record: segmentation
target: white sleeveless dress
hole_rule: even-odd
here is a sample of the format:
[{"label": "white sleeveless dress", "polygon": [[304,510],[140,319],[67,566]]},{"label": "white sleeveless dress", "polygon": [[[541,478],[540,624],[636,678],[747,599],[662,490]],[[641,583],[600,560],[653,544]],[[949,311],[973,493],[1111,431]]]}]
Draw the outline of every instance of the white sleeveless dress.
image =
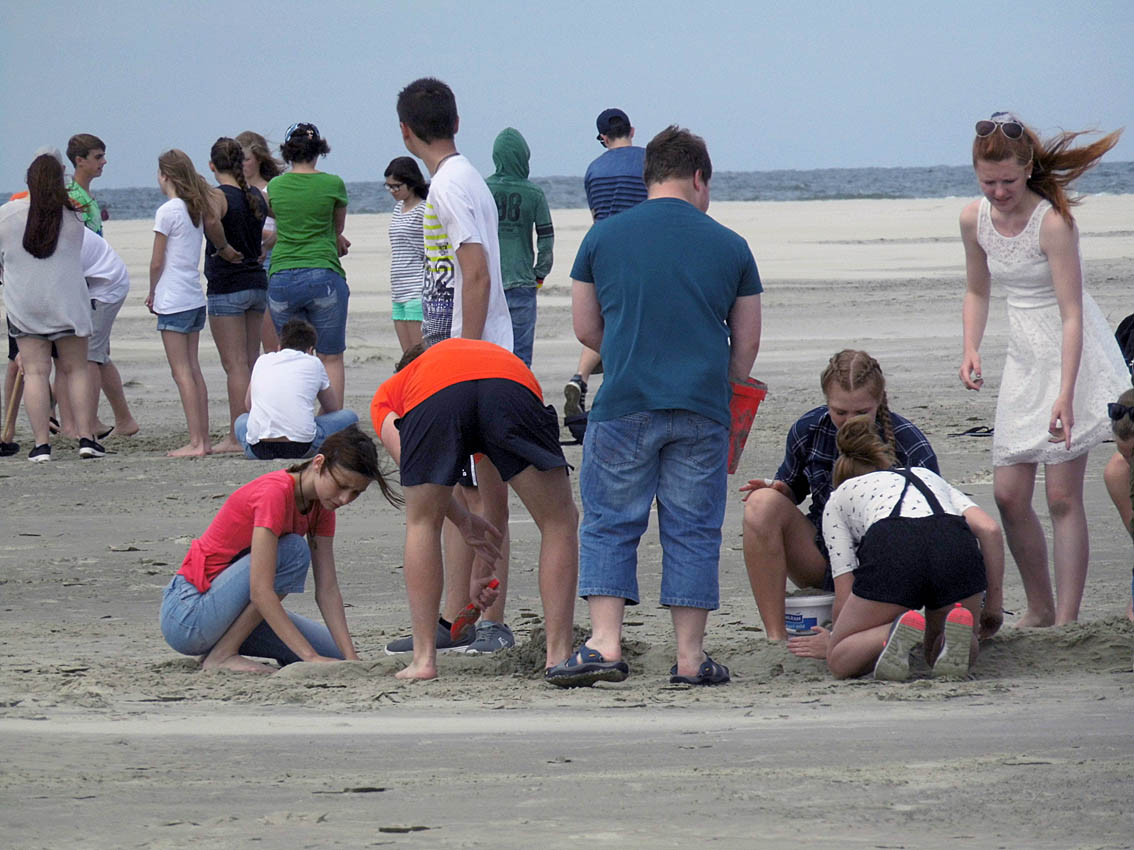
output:
[{"label": "white sleeveless dress", "polygon": [[988,199],[980,199],[977,239],[987,256],[992,279],[1006,289],[1009,336],[1007,355],[997,403],[993,443],[993,466],[1003,466],[1021,463],[1057,464],[1076,458],[1112,435],[1106,405],[1132,386],[1130,375],[1107,320],[1083,287],[1083,348],[1073,401],[1072,449],[1066,449],[1063,442],[1050,443],[1048,430],[1051,410],[1060,390],[1062,323],[1048,260],[1038,245],[1041,223],[1051,204],[1044,199],[1038,205],[1021,234],[1006,238],[993,227]]}]

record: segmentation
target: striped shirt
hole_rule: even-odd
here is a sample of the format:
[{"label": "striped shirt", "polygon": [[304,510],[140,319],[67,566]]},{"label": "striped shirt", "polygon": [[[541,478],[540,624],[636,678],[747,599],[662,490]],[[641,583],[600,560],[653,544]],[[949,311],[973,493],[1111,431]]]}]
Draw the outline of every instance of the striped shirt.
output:
[{"label": "striped shirt", "polygon": [[[791,486],[797,505],[810,495],[811,501],[808,517],[817,529],[821,528],[823,510],[831,494],[834,463],[838,455],[836,440],[837,429],[825,405],[813,409],[797,420],[789,432],[784,459],[774,478]],[[897,446],[897,465],[903,467],[923,467],[940,474],[936,456],[925,435],[912,422],[897,414],[891,413],[891,420]]]},{"label": "striped shirt", "polygon": [[424,201],[419,201],[417,205],[408,212],[403,212],[404,201],[398,201],[391,217],[388,230],[391,249],[391,266],[390,281],[392,302],[403,303],[421,298],[425,275],[425,257],[423,235],[423,216],[426,205]]},{"label": "striped shirt", "polygon": [[608,150],[589,165],[584,178],[584,182],[589,206],[596,221],[633,207],[647,199],[647,192],[643,177],[645,156],[644,147],[626,146]]}]

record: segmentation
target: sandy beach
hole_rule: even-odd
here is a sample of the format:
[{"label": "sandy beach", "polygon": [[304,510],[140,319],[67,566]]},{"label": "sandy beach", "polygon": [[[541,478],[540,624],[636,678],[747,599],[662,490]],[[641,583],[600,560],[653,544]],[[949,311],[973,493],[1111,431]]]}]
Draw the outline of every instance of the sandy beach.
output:
[{"label": "sandy beach", "polygon": [[[1092,450],[1086,487],[1092,562],[1079,623],[1054,630],[1004,630],[988,643],[968,681],[835,682],[818,661],[797,658],[764,638],[741,555],[739,494],[728,505],[721,561],[722,608],[710,616],[706,648],[734,674],[727,688],[697,689],[667,684],[674,651],[668,613],[656,605],[661,555],[654,525],[639,547],[643,604],[627,611],[626,643],[631,677],[620,685],[566,692],[544,685],[535,525],[513,497],[509,617],[518,646],[488,658],[443,657],[438,681],[406,684],[391,676],[405,661],[383,655],[384,642],[408,632],[402,575],[403,518],[373,490],[339,513],[335,549],[348,618],[364,662],[290,667],[268,678],[203,672],[167,647],[156,625],[161,591],[229,492],[274,466],[233,456],[173,461],[164,452],[185,443],[186,423],[145,297],[153,222],[110,220],[104,233],[131,269],[132,293],[115,326],[112,349],[142,433],[108,440],[105,460],[81,464],[72,441],[58,439],[52,464],[26,463],[32,435],[23,415],[17,428],[21,454],[0,460],[0,763],[0,846],[13,848],[348,847],[682,847],[709,840],[722,847],[1117,848],[1134,846],[1130,791],[1134,767],[1134,626],[1126,620],[1133,552],[1100,477],[1113,446]],[[714,204],[709,213],[748,239],[764,279],[764,331],[754,374],[770,386],[731,486],[776,472],[789,424],[822,401],[817,379],[832,352],[861,347],[880,359],[892,407],[918,424],[932,441],[944,475],[994,515],[989,439],[949,435],[992,422],[1006,339],[1003,302],[995,296],[982,350],[986,383],[982,393],[965,392],[958,379],[964,270],[957,220],[964,200],[946,199]],[[349,216],[347,404],[366,419],[370,398],[399,355],[389,317],[387,215]],[[1134,307],[1134,195],[1091,197],[1076,212],[1090,291],[1114,328]],[[556,264],[540,295],[533,370],[555,405],[579,355],[570,320],[570,265],[591,218],[586,210],[554,210]],[[227,428],[224,376],[208,331],[200,339],[214,438]],[[1022,612],[1020,578],[1008,558],[1004,607]],[[288,607],[318,617],[309,594],[288,599]],[[578,637],[587,635],[586,604],[575,607]],[[1041,483],[1035,507],[1051,536]],[[582,448],[567,447],[568,461],[578,467]]]}]

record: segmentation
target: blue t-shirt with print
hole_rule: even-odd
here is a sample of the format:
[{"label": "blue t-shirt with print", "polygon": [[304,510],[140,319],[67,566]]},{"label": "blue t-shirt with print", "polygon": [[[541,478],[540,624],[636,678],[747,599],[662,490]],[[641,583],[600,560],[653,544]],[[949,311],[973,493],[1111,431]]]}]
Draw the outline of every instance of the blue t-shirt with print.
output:
[{"label": "blue t-shirt with print", "polygon": [[689,410],[728,426],[730,390],[728,375],[730,333],[726,321],[736,298],[763,292],[757,267],[746,240],[682,199],[655,198],[595,224],[584,238],[570,274],[574,280],[594,284],[604,323],[601,352],[604,368],[603,381],[588,416],[591,421],[611,420],[637,411],[670,409]]}]

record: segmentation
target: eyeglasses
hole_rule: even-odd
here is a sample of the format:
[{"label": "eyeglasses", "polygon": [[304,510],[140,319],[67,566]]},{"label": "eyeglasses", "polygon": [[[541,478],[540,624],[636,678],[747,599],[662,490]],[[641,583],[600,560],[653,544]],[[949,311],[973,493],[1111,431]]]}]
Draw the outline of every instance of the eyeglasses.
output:
[{"label": "eyeglasses", "polygon": [[1109,418],[1113,421],[1121,420],[1124,416],[1129,416],[1134,420],[1134,407],[1128,407],[1114,402],[1108,403],[1107,410]]},{"label": "eyeglasses", "polygon": [[1021,122],[1009,113],[998,112],[993,114],[989,120],[976,121],[975,128],[976,135],[982,138],[990,136],[999,128],[1003,135],[1010,140],[1018,140],[1024,135],[1024,128]]},{"label": "eyeglasses", "polygon": [[406,184],[402,182],[397,182],[393,183],[384,183],[386,189],[391,192],[395,192],[405,187]]},{"label": "eyeglasses", "polygon": [[317,137],[320,135],[317,127],[313,124],[301,122],[298,122],[291,125],[287,130],[285,134],[285,142],[290,141],[293,135],[301,131],[307,135],[313,137]]}]

